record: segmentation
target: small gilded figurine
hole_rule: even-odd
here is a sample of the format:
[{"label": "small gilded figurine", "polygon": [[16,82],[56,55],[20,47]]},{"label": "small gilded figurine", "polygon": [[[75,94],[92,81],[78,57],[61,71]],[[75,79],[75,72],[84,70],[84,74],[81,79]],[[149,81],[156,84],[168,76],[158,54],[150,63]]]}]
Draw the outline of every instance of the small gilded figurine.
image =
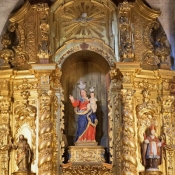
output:
[{"label": "small gilded figurine", "polygon": [[30,172],[30,168],[31,156],[31,150],[28,143],[27,144],[27,139],[24,138],[24,135],[20,134],[22,135],[19,135],[19,140],[17,144],[16,145],[12,145],[12,148],[17,149],[16,154],[16,163],[18,167],[18,172]]},{"label": "small gilded figurine", "polygon": [[145,167],[147,171],[158,171],[158,164],[159,166],[162,162],[162,148],[164,145],[164,143],[159,140],[156,136],[155,129],[156,131],[156,129],[155,125],[151,125],[149,129],[150,129],[150,133],[149,136],[145,137],[143,144],[142,159],[143,164]]},{"label": "small gilded figurine", "polygon": [[78,86],[80,90],[80,96],[79,100],[75,100],[73,96],[70,95],[69,97],[72,104],[75,109],[74,109],[76,114],[79,116],[77,122],[77,130],[75,142],[92,142],[96,143],[95,139],[96,131],[96,126],[98,122],[97,119],[95,112],[97,108],[95,105],[97,104],[93,102],[94,98],[94,92],[95,91],[91,92],[91,99],[89,100],[87,96],[86,84],[81,81],[80,82],[78,85]]}]

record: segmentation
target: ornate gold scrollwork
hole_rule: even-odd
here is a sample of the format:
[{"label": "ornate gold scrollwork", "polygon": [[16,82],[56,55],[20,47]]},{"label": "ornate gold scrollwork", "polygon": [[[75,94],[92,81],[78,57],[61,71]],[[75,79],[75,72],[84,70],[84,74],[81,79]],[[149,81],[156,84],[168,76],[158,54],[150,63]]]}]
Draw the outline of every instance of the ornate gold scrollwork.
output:
[{"label": "ornate gold scrollwork", "polygon": [[2,175],[8,175],[9,169],[9,153],[10,147],[9,145],[11,141],[11,137],[10,122],[10,112],[11,98],[7,96],[1,96],[0,105],[0,112],[1,110],[0,119],[0,136],[1,134],[0,143],[0,163],[1,161],[0,171]]},{"label": "ornate gold scrollwork", "polygon": [[[36,149],[36,126],[35,122],[36,118],[36,113],[37,111],[35,106],[29,104],[29,100],[28,99],[30,95],[30,92],[28,91],[23,91],[22,90],[21,95],[23,99],[23,100],[18,103],[16,103],[14,111],[15,117],[15,126],[16,130],[15,137],[16,141],[18,138],[18,134],[23,125],[27,125],[31,131],[32,135],[32,150],[34,155],[33,160],[33,164],[36,157],[35,151]],[[25,87],[24,89],[26,90],[25,84],[24,86]]]},{"label": "ornate gold scrollwork", "polygon": [[142,67],[146,69],[149,69],[149,67],[152,67],[152,69],[158,69],[158,64],[160,63],[160,59],[159,61],[158,56],[155,55],[153,51],[145,51],[147,52],[143,53],[143,57],[141,61]]},{"label": "ornate gold scrollwork", "polygon": [[51,55],[49,48],[49,22],[48,24],[49,19],[48,18],[49,8],[47,3],[41,3],[37,4],[37,11],[39,15],[40,25],[40,39],[39,50],[37,56],[39,57],[41,64],[42,62],[46,63],[49,63],[49,58]]},{"label": "ornate gold scrollwork", "polygon": [[134,81],[134,87],[137,88],[144,89],[148,89],[149,91],[152,90],[157,90],[158,89],[156,84],[151,83],[147,80],[149,79],[144,78],[146,79],[144,79],[141,81]]},{"label": "ornate gold scrollwork", "polygon": [[1,68],[10,68],[10,66],[9,62],[13,59],[14,59],[14,54],[13,50],[9,49],[8,50],[8,46],[12,43],[11,42],[10,38],[8,34],[4,34],[2,37],[1,43],[2,43],[4,48],[2,48],[4,49],[0,51],[0,58],[4,60],[4,62],[1,66]]},{"label": "ornate gold scrollwork", "polygon": [[157,21],[154,21],[150,22],[144,25],[146,26],[142,28],[144,29],[143,33],[143,37],[144,43],[149,50],[153,50],[154,47],[150,40],[150,37],[153,29],[158,29],[159,27],[159,23]]},{"label": "ornate gold scrollwork", "polygon": [[53,139],[52,130],[53,126],[51,114],[51,100],[53,96],[52,91],[47,91],[49,92],[41,92],[41,94],[39,94],[40,99],[40,107],[39,126],[39,149],[38,147],[39,153],[39,160],[38,164],[39,170],[39,174],[43,175],[44,174],[47,172],[47,173],[52,174],[53,168],[53,163],[52,165],[53,159],[52,161],[53,151],[52,145]]},{"label": "ornate gold scrollwork", "polygon": [[126,1],[122,2],[124,3],[120,3],[118,7],[119,11],[119,23],[120,35],[119,33],[120,41],[120,57],[121,61],[128,62],[133,62],[135,57],[133,46],[134,44],[132,40],[132,30],[130,24],[130,18],[131,10],[133,6],[133,4]]},{"label": "ornate gold scrollwork", "polygon": [[136,110],[138,121],[137,128],[138,126],[138,135],[139,143],[142,143],[144,139],[143,135],[144,135],[146,129],[150,126],[152,122],[156,121],[156,116],[155,116],[157,112],[157,108],[156,106],[149,98],[150,93],[148,89],[143,89],[145,90],[142,90],[143,99],[143,103],[136,106]]},{"label": "ornate gold scrollwork", "polygon": [[167,60],[167,58],[170,54],[171,50],[169,46],[167,46],[167,38],[165,32],[161,32],[161,34],[160,32],[156,40],[156,44],[155,55],[157,55],[160,61],[160,68],[165,69],[170,69],[170,61]]},{"label": "ornate gold scrollwork", "polygon": [[15,67],[19,67],[24,65],[29,61],[29,57],[27,53],[23,51],[22,47],[20,46],[16,46],[18,47],[13,47],[13,48],[15,51],[15,58],[11,60],[11,64]]},{"label": "ornate gold scrollwork", "polygon": [[86,174],[92,174],[96,175],[94,174],[107,175],[111,175],[112,173],[112,172],[111,168],[108,167],[104,165],[103,167],[99,165],[71,165],[71,163],[68,167],[64,168],[63,169],[63,175],[70,175],[74,174],[78,175],[85,174],[86,171]]},{"label": "ornate gold scrollwork", "polygon": [[166,151],[166,162],[167,164],[166,168],[167,172],[169,175],[173,175],[175,173],[175,169],[173,165],[174,165],[175,162],[173,157],[175,153],[174,154],[175,150],[174,144],[175,142],[174,136],[175,132],[175,122],[172,115],[174,108],[172,107],[174,100],[174,96],[163,96],[162,100],[162,104],[163,122],[163,131],[165,135],[166,143],[165,149]]},{"label": "ornate gold scrollwork", "polygon": [[123,154],[122,152],[123,162],[123,174],[129,174],[133,175],[137,174],[137,169],[136,150],[136,145],[134,124],[135,118],[134,120],[133,107],[133,95],[135,92],[134,90],[130,90],[122,89],[121,92],[123,104],[123,133],[122,144],[122,148]]}]

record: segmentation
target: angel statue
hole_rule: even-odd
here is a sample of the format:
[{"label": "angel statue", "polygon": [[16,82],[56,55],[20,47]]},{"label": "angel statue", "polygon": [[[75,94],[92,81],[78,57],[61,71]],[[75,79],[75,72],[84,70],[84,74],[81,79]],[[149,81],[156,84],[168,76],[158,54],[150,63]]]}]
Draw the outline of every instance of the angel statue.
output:
[{"label": "angel statue", "polygon": [[163,141],[159,140],[159,139],[156,135],[155,131],[156,129],[155,125],[151,125],[149,129],[150,131],[150,132],[149,136],[145,136],[144,142],[143,143],[142,158],[142,162],[145,167],[147,171],[158,171],[158,164],[159,166],[162,162],[162,147],[166,144]]},{"label": "angel statue", "polygon": [[80,82],[78,85],[78,86],[80,90],[80,98],[77,100],[75,100],[73,96],[70,95],[69,97],[74,108],[75,112],[78,116],[77,124],[77,128],[76,139],[75,137],[76,144],[81,142],[82,143],[88,142],[89,143],[97,144],[95,139],[96,131],[96,126],[98,122],[97,118],[95,113],[97,108],[96,103],[97,100],[94,95],[94,88],[91,88],[90,91],[91,96],[90,100],[87,96],[86,84],[81,81]]}]

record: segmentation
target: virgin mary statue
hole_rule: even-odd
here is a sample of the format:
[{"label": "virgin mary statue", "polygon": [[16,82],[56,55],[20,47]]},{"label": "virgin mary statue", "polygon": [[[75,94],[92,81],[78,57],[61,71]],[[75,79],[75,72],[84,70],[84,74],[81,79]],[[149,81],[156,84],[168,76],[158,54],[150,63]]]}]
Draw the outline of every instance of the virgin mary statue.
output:
[{"label": "virgin mary statue", "polygon": [[78,86],[80,90],[80,98],[77,100],[75,100],[73,96],[70,95],[69,97],[74,108],[75,113],[78,115],[77,126],[76,138],[75,139],[76,143],[74,144],[82,144],[86,143],[98,145],[95,139],[96,131],[96,126],[98,122],[93,106],[91,105],[95,104],[90,102],[93,100],[89,100],[95,97],[94,96],[94,88],[91,88],[91,90],[90,94],[92,94],[91,98],[89,99],[87,96],[86,84],[80,81],[80,82],[78,85]]}]

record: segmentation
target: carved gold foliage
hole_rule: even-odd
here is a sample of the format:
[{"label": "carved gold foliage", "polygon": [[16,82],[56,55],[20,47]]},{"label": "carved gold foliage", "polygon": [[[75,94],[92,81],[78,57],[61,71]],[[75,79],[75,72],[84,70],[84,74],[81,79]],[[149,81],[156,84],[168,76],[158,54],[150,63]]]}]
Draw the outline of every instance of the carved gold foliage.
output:
[{"label": "carved gold foliage", "polygon": [[157,66],[160,62],[160,61],[157,56],[152,52],[154,51],[146,51],[148,52],[143,53],[143,57],[141,61],[141,63],[145,65],[146,63],[146,65]]},{"label": "carved gold foliage", "polygon": [[9,88],[9,81],[5,79],[1,80],[0,81],[0,90],[8,90]]},{"label": "carved gold foliage", "polygon": [[98,47],[90,46],[90,50],[94,51],[98,53],[104,57],[111,67],[114,66],[115,62],[114,58],[113,58],[106,52],[104,52],[106,51]]},{"label": "carved gold foliage", "polygon": [[[117,173],[120,175],[121,173],[121,168],[122,162],[121,155],[122,157],[121,152],[122,152],[121,143],[121,127],[120,123],[121,119],[119,109],[120,96],[121,95],[117,94],[113,96],[113,106],[114,104],[113,109],[114,113],[115,131],[112,132],[116,133],[114,135],[114,147],[115,151],[114,154],[116,155],[114,155],[117,161],[117,165],[115,165],[116,169],[117,169]],[[114,124],[111,122],[110,122],[110,125]],[[110,128],[114,128],[111,126],[110,126]]]},{"label": "carved gold foliage", "polygon": [[71,47],[70,49],[66,50],[66,54],[65,52],[61,57],[58,62],[58,65],[60,65],[64,62],[67,57],[73,53],[78,51],[81,50],[79,46],[74,46],[76,47]]},{"label": "carved gold foliage", "polygon": [[143,26],[143,37],[144,43],[148,49],[153,50],[154,47],[152,43],[151,42],[151,34],[153,29],[158,29],[159,27],[159,23],[157,21],[153,21],[148,23],[146,23],[144,28]]},{"label": "carved gold foliage", "polygon": [[0,143],[0,150],[9,150],[9,145],[8,147],[9,141],[9,139],[8,141],[10,132],[9,124],[5,125],[7,124],[1,124],[0,127],[0,132],[1,136]]},{"label": "carved gold foliage", "polygon": [[142,18],[139,18],[137,13],[133,12],[132,17],[133,15],[134,29],[134,34],[133,32],[134,39],[135,57],[135,61],[139,61],[138,62],[141,60],[143,52],[145,52],[147,49],[145,45],[143,43],[143,28],[144,22]]},{"label": "carved gold foliage", "polygon": [[136,145],[134,125],[135,125],[134,121],[133,106],[133,95],[135,92],[134,90],[130,90],[122,89],[121,91],[123,106],[123,132],[122,145],[123,169],[123,174],[129,174],[133,175],[137,174],[137,169],[136,152]]},{"label": "carved gold foliage", "polygon": [[16,23],[11,22],[8,27],[8,29],[10,32],[14,32],[15,31],[17,27]]},{"label": "carved gold foliage", "polygon": [[22,47],[18,46],[17,47],[13,47],[13,48],[15,51],[15,57],[10,61],[13,66],[18,67],[22,66],[28,62],[29,58],[28,54],[27,53],[23,51]]},{"label": "carved gold foliage", "polygon": [[139,175],[162,175],[164,174],[160,171],[146,171],[142,172],[139,172]]},{"label": "carved gold foliage", "polygon": [[48,12],[49,8],[47,3],[38,3],[36,9],[37,7],[37,12],[38,12],[41,19],[46,19],[48,15]]},{"label": "carved gold foliage", "polygon": [[[113,51],[111,48],[106,45],[99,40],[96,40],[96,41],[95,45],[92,40],[92,43],[87,40],[88,41],[87,43],[82,40],[81,41],[83,42],[76,45],[75,44],[73,39],[69,44],[69,49],[68,49],[61,48],[61,49],[57,51],[57,55],[60,51],[62,53],[59,59],[60,60],[56,60],[59,66],[61,66],[67,57],[73,53],[78,52],[76,51],[87,50],[93,51],[103,56],[111,67],[113,67],[114,66],[116,61],[115,58]],[[72,48],[72,44],[76,46],[74,46]],[[64,49],[64,51],[62,50]]]},{"label": "carved gold foliage", "polygon": [[10,61],[12,59],[14,59],[14,51],[10,49],[8,49],[8,45],[12,44],[11,43],[11,42],[10,38],[8,34],[4,34],[2,37],[1,43],[2,43],[4,48],[0,51],[0,58],[4,60],[4,62],[2,66],[0,67],[9,68],[10,68],[9,60]]},{"label": "carved gold foliage", "polygon": [[[39,160],[38,164],[39,168],[39,173],[42,175],[44,175],[47,171],[47,173],[52,174],[52,170],[53,164],[52,166],[53,159],[52,161],[53,150],[52,146],[53,136],[49,134],[53,133],[52,132],[53,124],[51,120],[51,101],[53,93],[50,91],[46,92],[41,92],[41,94],[39,94],[40,98],[39,97],[40,103],[40,108],[39,127],[39,145],[40,143],[39,150]],[[51,168],[46,170],[46,166],[48,166]],[[46,138],[48,139],[46,140],[45,141],[45,136],[50,136]]]},{"label": "carved gold foliage", "polygon": [[26,79],[23,79],[23,82],[19,84],[15,84],[14,86],[14,90],[23,90],[32,89],[36,89],[38,86],[38,84],[34,82],[29,83],[28,79],[24,78]]},{"label": "carved gold foliage", "polygon": [[16,30],[17,37],[19,41],[19,42],[18,46],[22,48],[24,48],[25,40],[25,29],[24,31],[23,25],[19,24]]},{"label": "carved gold foliage", "polygon": [[11,98],[7,96],[3,96],[1,100],[0,101],[0,109],[1,113],[0,120],[0,130],[1,136],[2,136],[0,140],[1,144],[0,149],[4,148],[8,148],[5,146],[7,146],[9,141],[8,138],[9,140],[10,128],[10,112]]},{"label": "carved gold foliage", "polygon": [[62,89],[61,86],[60,80],[62,73],[59,67],[58,66],[57,64],[55,71],[54,71],[52,76],[54,84],[54,88],[56,89],[60,89],[61,90]]},{"label": "carved gold foliage", "polygon": [[41,59],[45,59],[45,60],[48,64],[49,60],[48,60],[51,55],[49,47],[49,23],[48,25],[49,20],[48,18],[49,8],[47,3],[38,3],[37,6],[37,11],[39,15],[39,19],[40,27],[39,25],[40,30],[39,45],[39,50],[37,55],[39,58],[41,63],[43,60]]},{"label": "carved gold foliage", "polygon": [[167,42],[167,38],[165,32],[161,32],[161,34],[160,32],[156,40],[156,45],[155,54],[159,57],[161,64],[164,63],[162,64],[167,64],[167,65],[169,64],[167,60],[167,56],[169,56],[171,51],[170,47],[166,45],[168,44],[166,44]]},{"label": "carved gold foliage", "polygon": [[1,168],[0,166],[1,175],[9,175],[8,170],[9,172],[9,164],[8,166],[9,162],[8,164],[9,160],[9,152],[7,151],[1,151],[0,149],[0,156]]},{"label": "carved gold foliage", "polygon": [[88,146],[90,147],[81,147],[75,146],[77,147],[71,147],[69,150],[70,156],[70,160],[68,161],[73,163],[80,162],[99,162],[97,163],[101,162],[101,163],[105,161],[104,156],[104,152],[105,152],[103,147],[99,146],[92,147]]},{"label": "carved gold foliage", "polygon": [[7,96],[3,96],[0,101],[0,113],[1,111],[0,118],[0,136],[1,134],[0,141],[0,171],[2,175],[8,175],[9,173],[9,155],[10,145],[9,147],[11,137],[10,132],[10,112],[11,98]]},{"label": "carved gold foliage", "polygon": [[[2,114],[6,114],[10,112],[11,98],[9,97],[3,97],[0,101],[0,106],[1,104],[0,109]],[[2,120],[4,121],[6,120],[3,120],[3,117]]]},{"label": "carved gold foliage", "polygon": [[26,126],[30,129],[32,136],[32,149],[34,154],[33,161],[32,159],[33,163],[34,163],[36,156],[35,152],[36,146],[36,126],[35,122],[36,118],[36,114],[37,110],[35,106],[29,104],[29,103],[28,99],[30,95],[29,91],[23,91],[22,90],[21,95],[23,99],[21,102],[22,103],[16,103],[15,106],[14,110],[15,118],[15,126],[16,130],[15,137],[17,141],[18,134],[22,126]]},{"label": "carved gold foliage", "polygon": [[162,103],[162,108],[164,113],[171,113],[172,111],[172,104],[174,100],[174,96],[164,96],[162,100],[163,104]]},{"label": "carved gold foliage", "polygon": [[123,83],[131,83],[131,76],[132,74],[128,72],[124,72],[123,75]]},{"label": "carved gold foliage", "polygon": [[25,38],[26,46],[25,48],[27,53],[29,57],[29,62],[34,62],[38,61],[36,59],[36,50],[35,50],[38,46],[37,47],[36,42],[37,44],[35,34],[36,26],[36,22],[35,13],[32,13],[26,20],[26,21],[23,25],[23,27],[25,31],[26,36]]},{"label": "carved gold foliage", "polygon": [[113,131],[112,133],[113,129],[113,123],[112,125],[113,121],[113,109],[112,111],[113,107],[113,101],[112,103],[113,98],[111,92],[110,93],[108,97],[108,102],[109,100],[108,106],[108,110],[109,110],[108,114],[109,126],[109,149],[110,149],[109,151],[111,155],[110,157],[110,161],[113,162],[113,157],[114,159],[113,155],[114,157],[113,144],[114,139],[113,135]]},{"label": "carved gold foliage", "polygon": [[41,40],[44,41],[48,41],[49,28],[48,21],[46,20],[41,20],[40,28],[41,32]]},{"label": "carved gold foliage", "polygon": [[173,140],[174,136],[175,132],[174,133],[175,128],[174,126],[175,122],[173,118],[172,112],[173,114],[174,110],[173,105],[174,100],[174,96],[163,96],[162,101],[162,105],[163,121],[163,131],[166,137],[166,141],[167,145],[172,146],[174,143],[174,138]]},{"label": "carved gold foliage", "polygon": [[157,85],[149,82],[148,79],[144,79],[141,81],[134,81],[134,86],[135,88],[144,89],[144,88],[150,90],[157,90]]},{"label": "carved gold foliage", "polygon": [[111,69],[110,75],[112,80],[110,85],[108,99],[108,113],[109,129],[108,133],[109,137],[109,143],[110,161],[111,161],[113,165],[117,160],[117,164],[115,166],[115,173],[121,174],[121,164],[122,158],[121,151],[122,153],[121,146],[121,130],[119,110],[119,95],[116,89],[120,89],[121,88],[120,84],[122,83],[118,80],[116,79],[119,78],[115,76],[117,76],[119,72],[118,73],[115,69]]},{"label": "carved gold foliage", "polygon": [[78,1],[75,3],[65,7],[64,9],[64,13],[62,16],[62,23],[63,29],[66,34],[66,37],[77,36],[95,37],[100,38],[104,36],[105,25],[105,21],[104,21],[106,14],[106,13],[105,9],[101,8],[101,6],[98,6],[97,3],[96,3],[85,1],[78,2]]},{"label": "carved gold foliage", "polygon": [[168,79],[165,79],[163,82],[163,90],[168,91],[170,90],[170,84]]},{"label": "carved gold foliage", "polygon": [[117,75],[117,69],[113,68],[110,70],[110,75],[111,79],[115,79]]},{"label": "carved gold foliage", "polygon": [[65,167],[65,169],[63,166],[63,175],[80,175],[84,174],[85,171],[86,173],[87,174],[92,174],[96,175],[94,174],[105,175],[112,175],[112,169],[104,166],[96,165],[70,165],[69,167]]},{"label": "carved gold foliage", "polygon": [[121,46],[120,50],[121,48],[120,53],[121,61],[126,62],[133,62],[134,61],[134,57],[135,53],[134,55],[133,43],[128,39],[122,43],[121,42]]},{"label": "carved gold foliage", "polygon": [[133,4],[128,2],[129,1],[124,1],[124,2],[119,4],[118,8],[121,14],[122,13],[126,13],[130,11],[133,6]]},{"label": "carved gold foliage", "polygon": [[138,121],[137,125],[138,129],[139,143],[142,143],[144,139],[143,135],[147,127],[149,127],[153,121],[156,121],[157,108],[156,104],[155,104],[149,99],[150,91],[149,93],[148,89],[144,89],[142,92],[143,98],[143,103],[136,106],[136,110]]},{"label": "carved gold foliage", "polygon": [[[59,125],[59,132],[58,130],[56,126],[57,125],[53,125],[53,134],[54,132],[53,138],[54,142],[53,151],[53,157],[54,157],[53,161],[53,165],[55,166],[62,165],[62,163],[64,160],[63,153],[64,155],[65,148],[65,144],[63,140],[62,139],[62,134],[65,127],[64,122],[64,105],[63,103],[64,99],[63,90],[61,86],[57,87],[55,87],[55,91],[56,91],[53,101],[54,109],[54,123],[58,123]],[[59,70],[58,68],[58,66],[53,74],[54,79],[58,78],[59,82],[60,80],[60,68]],[[55,170],[54,168],[53,173],[57,174],[56,173]],[[58,158],[59,156],[59,160],[57,160]]]},{"label": "carved gold foliage", "polygon": [[[174,102],[174,96],[164,96],[163,98],[163,102],[162,106],[163,110],[163,131],[165,135],[166,139],[166,143],[165,147],[166,153],[166,170],[168,174],[169,175],[174,175],[175,171],[174,166],[175,161],[174,159],[175,147],[174,142],[175,144],[175,121],[173,117],[174,117],[174,108],[172,108],[172,105],[175,105],[171,102]],[[165,103],[165,107],[164,109],[164,105]]]}]

